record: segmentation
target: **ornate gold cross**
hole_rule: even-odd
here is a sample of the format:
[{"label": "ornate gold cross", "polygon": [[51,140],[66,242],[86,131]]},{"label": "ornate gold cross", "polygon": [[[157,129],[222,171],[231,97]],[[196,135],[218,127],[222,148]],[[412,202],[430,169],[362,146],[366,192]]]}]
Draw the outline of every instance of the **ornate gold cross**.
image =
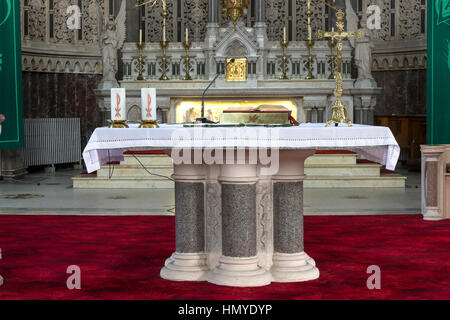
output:
[{"label": "ornate gold cross", "polygon": [[319,39],[327,38],[331,38],[336,40],[337,52],[337,64],[336,85],[336,89],[334,90],[334,94],[336,98],[336,101],[332,109],[332,118],[326,124],[327,128],[334,122],[336,126],[342,123],[346,123],[350,126],[352,126],[352,122],[347,118],[345,108],[341,100],[343,93],[342,59],[343,40],[347,38],[354,37],[360,38],[365,36],[364,31],[360,30],[349,32],[344,31],[344,13],[340,8],[336,13],[337,20],[336,24],[337,28],[337,32],[334,31],[328,32],[321,30],[316,31],[316,37]]}]

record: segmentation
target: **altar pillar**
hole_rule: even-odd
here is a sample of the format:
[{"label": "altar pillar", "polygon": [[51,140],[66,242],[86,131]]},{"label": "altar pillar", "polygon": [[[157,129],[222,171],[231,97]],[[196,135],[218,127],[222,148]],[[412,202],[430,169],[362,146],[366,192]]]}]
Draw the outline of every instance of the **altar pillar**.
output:
[{"label": "altar pillar", "polygon": [[263,0],[256,0],[255,3],[255,22],[256,24],[261,23],[265,23],[266,21],[266,16],[265,1]]},{"label": "altar pillar", "polygon": [[307,255],[304,250],[303,201],[304,162],[306,158],[314,154],[314,150],[302,150],[300,151],[280,150],[280,159],[279,172],[273,178],[274,237],[274,247],[273,264],[271,271],[274,282],[284,282],[307,281],[319,278],[319,270],[316,268],[314,260]]},{"label": "altar pillar", "polygon": [[204,205],[205,189],[206,167],[202,165],[174,165],[175,195],[176,213],[175,217],[176,229],[176,251],[166,262],[160,274],[162,278],[169,280],[180,281],[203,281],[209,269],[207,265],[207,257],[205,251],[205,210]]},{"label": "altar pillar", "polygon": [[209,0],[208,5],[209,3],[208,18],[208,23],[213,24],[218,24],[219,22],[220,2],[220,0]]},{"label": "altar pillar", "polygon": [[233,165],[222,165],[221,170],[221,175],[218,179],[222,187],[222,255],[219,260],[219,266],[210,272],[207,277],[207,281],[219,285],[241,287],[254,287],[268,285],[271,281],[271,276],[269,272],[259,266],[257,252],[256,200],[257,165],[245,164],[237,164]]}]

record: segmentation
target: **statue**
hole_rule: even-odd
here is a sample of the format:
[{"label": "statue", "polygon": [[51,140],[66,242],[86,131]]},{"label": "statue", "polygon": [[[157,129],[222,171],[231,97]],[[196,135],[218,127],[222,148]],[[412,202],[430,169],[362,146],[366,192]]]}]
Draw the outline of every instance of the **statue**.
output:
[{"label": "statue", "polygon": [[118,83],[115,76],[118,70],[118,59],[117,50],[121,49],[125,40],[126,32],[126,27],[125,23],[126,17],[126,0],[122,0],[119,12],[115,20],[114,21],[111,17],[105,24],[103,20],[103,13],[97,2],[98,26],[98,33],[99,45],[101,49],[103,70],[103,77],[99,86],[100,89],[110,89],[114,87],[118,87]]},{"label": "statue", "polygon": [[361,18],[361,29],[365,32],[365,36],[363,38],[355,40],[355,62],[357,66],[358,70],[358,80],[374,80],[371,73],[372,63],[372,48],[374,47],[373,43],[371,39],[371,33],[372,31],[367,28],[366,17]]},{"label": "statue", "polygon": [[376,87],[375,81],[371,73],[372,63],[372,48],[374,47],[372,39],[373,37],[372,33],[373,31],[367,28],[367,18],[364,14],[360,22],[358,17],[352,7],[350,0],[345,0],[347,25],[348,31],[354,31],[358,30],[358,23],[361,27],[360,29],[364,31],[364,37],[360,38],[350,38],[349,41],[351,45],[355,50],[355,63],[358,69],[358,73],[356,85],[357,87],[359,83],[363,82]]}]

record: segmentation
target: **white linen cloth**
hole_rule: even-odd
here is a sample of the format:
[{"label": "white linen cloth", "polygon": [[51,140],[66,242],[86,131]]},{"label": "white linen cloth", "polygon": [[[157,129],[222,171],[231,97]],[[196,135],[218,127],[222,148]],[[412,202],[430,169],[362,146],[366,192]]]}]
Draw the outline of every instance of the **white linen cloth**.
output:
[{"label": "white linen cloth", "polygon": [[386,165],[387,170],[394,170],[400,154],[400,148],[389,128],[363,125],[328,127],[323,124],[303,124],[295,127],[207,127],[185,128],[181,125],[162,125],[157,129],[141,129],[136,126],[131,126],[127,129],[97,128],[92,135],[83,153],[84,160],[89,173],[96,171],[104,164],[113,161],[123,161],[123,150],[136,148],[154,150],[178,148],[225,148],[236,147],[259,148],[300,149],[340,149],[351,150],[363,155],[368,159]]}]

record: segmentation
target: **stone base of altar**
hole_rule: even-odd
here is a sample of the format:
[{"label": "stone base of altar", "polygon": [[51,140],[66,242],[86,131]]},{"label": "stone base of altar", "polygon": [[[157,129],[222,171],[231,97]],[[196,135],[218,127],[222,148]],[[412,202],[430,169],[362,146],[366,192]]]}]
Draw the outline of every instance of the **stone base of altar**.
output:
[{"label": "stone base of altar", "polygon": [[[390,172],[381,169],[381,165],[371,162],[358,160],[356,153],[332,151],[320,153],[308,158],[305,164],[305,172],[307,176],[304,182],[304,188],[405,188],[406,177]],[[170,177],[173,172],[173,162],[168,156],[157,154],[144,154],[134,155],[126,154],[124,162],[103,166],[95,175],[83,175],[73,178],[73,185],[75,189],[95,189],[99,188],[112,189],[159,189],[174,188],[174,182],[163,177]],[[157,175],[150,176],[150,172]]]}]

